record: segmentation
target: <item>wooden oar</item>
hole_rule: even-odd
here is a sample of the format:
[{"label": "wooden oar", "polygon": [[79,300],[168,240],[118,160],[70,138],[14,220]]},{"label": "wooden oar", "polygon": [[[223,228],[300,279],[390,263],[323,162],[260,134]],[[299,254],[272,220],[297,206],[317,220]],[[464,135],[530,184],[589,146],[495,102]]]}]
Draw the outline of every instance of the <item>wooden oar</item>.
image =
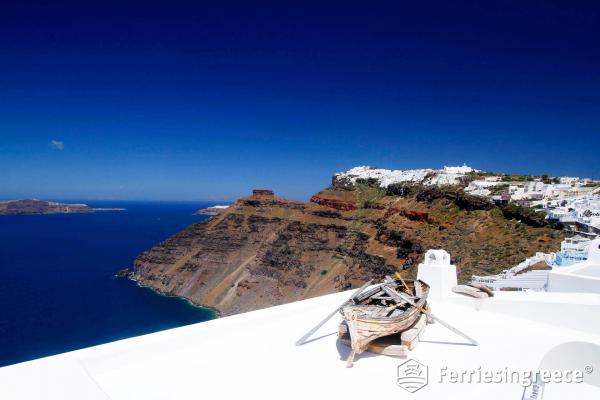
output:
[{"label": "wooden oar", "polygon": [[355,291],[351,297],[339,307],[337,308],[322,321],[309,331],[296,342],[296,345],[299,346],[305,343],[307,339],[311,336],[322,326],[337,313],[342,306],[349,300],[356,298],[361,293],[371,284],[372,280],[368,280],[365,284]]},{"label": "wooden oar", "polygon": [[351,368],[353,366],[353,362],[356,355],[356,350],[354,349],[352,349],[350,354],[346,361],[346,366],[347,368]]},{"label": "wooden oar", "polygon": [[461,331],[440,319],[433,314],[428,310],[424,309],[423,307],[418,305],[409,298],[391,288],[387,287],[391,293],[392,292],[401,299],[405,301],[416,308],[420,311],[441,324],[448,329],[461,336],[468,340],[472,344],[476,346],[479,345],[477,341]]},{"label": "wooden oar", "polygon": [[406,290],[407,293],[410,293],[411,291],[409,287],[405,281],[404,280],[399,272],[396,272],[395,275],[401,282],[404,286]]}]

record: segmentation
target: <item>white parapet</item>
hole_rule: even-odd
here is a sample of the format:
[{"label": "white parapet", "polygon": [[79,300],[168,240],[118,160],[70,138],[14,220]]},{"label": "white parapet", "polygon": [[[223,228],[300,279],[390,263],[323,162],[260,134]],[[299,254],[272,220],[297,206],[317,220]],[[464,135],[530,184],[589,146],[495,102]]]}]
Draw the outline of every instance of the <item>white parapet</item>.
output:
[{"label": "white parapet", "polygon": [[600,293],[600,239],[596,239],[590,242],[586,260],[566,267],[556,268],[549,272],[548,291],[555,292],[563,292]]},{"label": "white parapet", "polygon": [[450,263],[450,255],[447,251],[440,249],[431,249],[426,252],[424,260],[418,267],[417,278],[427,283],[430,287],[430,292],[428,298],[439,301],[443,301],[447,297],[452,296],[452,287],[457,286],[457,275],[456,266]]},{"label": "white parapet", "polygon": [[[549,372],[581,369],[592,365],[591,374],[585,374],[582,383],[551,383],[545,386],[543,399],[600,399],[600,388],[596,382],[600,368],[596,349],[600,346],[600,294],[506,291],[484,301],[456,294],[442,302],[429,302],[433,313],[479,341],[479,346],[473,346],[440,323],[434,323],[419,333],[419,343],[407,356],[426,367],[429,384],[412,395],[399,385],[400,367],[409,359],[363,354],[356,358],[354,368],[344,368],[350,349],[339,343],[336,334],[341,317],[337,311],[303,346],[296,346],[296,340],[351,297],[354,291],[347,291],[249,312],[0,368],[0,400],[132,400],[164,399],[193,400],[214,398],[307,400],[324,398],[425,400],[430,399],[493,400],[521,399],[523,394],[522,381],[502,379],[501,383],[472,382],[468,377],[482,376],[487,371],[495,375],[507,371],[521,377],[548,365],[548,355],[569,355],[577,364],[562,364]],[[423,263],[421,271],[433,276],[436,268],[453,270],[448,261],[438,266],[437,252],[435,263]],[[463,382],[453,380],[451,373],[467,377]],[[431,281],[433,291],[437,292],[440,286]],[[575,347],[561,347],[575,341]]]},{"label": "white parapet", "polygon": [[600,266],[600,239],[594,239],[590,244],[588,248],[588,250],[587,261],[591,264]]}]

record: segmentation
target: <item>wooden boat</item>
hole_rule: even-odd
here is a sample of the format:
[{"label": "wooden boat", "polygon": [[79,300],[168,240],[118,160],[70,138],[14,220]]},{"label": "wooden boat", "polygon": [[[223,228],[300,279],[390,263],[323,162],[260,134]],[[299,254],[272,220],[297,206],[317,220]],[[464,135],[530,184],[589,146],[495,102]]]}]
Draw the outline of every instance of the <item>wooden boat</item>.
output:
[{"label": "wooden boat", "polygon": [[[348,360],[348,366],[352,366],[353,355],[362,353],[372,341],[381,337],[396,334],[408,329],[415,324],[424,310],[427,306],[426,302],[430,287],[425,282],[418,280],[414,281],[398,280],[387,277],[385,281],[349,300],[339,309],[347,325],[351,341],[352,352]],[[409,299],[415,306],[408,303],[402,297]]]}]

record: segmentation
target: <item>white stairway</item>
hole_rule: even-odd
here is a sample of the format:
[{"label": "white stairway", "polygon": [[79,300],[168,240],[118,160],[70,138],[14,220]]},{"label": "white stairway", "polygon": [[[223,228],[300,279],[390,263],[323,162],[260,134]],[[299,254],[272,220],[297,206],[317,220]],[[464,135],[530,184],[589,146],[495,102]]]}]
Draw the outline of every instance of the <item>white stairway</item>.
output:
[{"label": "white stairway", "polygon": [[533,270],[525,273],[509,276],[495,280],[491,283],[487,283],[495,290],[499,290],[503,288],[523,289],[540,290],[545,290],[547,286],[549,270]]}]

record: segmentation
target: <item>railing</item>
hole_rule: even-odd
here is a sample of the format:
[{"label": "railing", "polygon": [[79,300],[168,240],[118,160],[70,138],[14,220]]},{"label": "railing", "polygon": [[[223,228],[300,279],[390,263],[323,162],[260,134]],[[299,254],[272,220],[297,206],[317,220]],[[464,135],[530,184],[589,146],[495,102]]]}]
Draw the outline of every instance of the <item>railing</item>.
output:
[{"label": "railing", "polygon": [[541,270],[539,271],[532,271],[506,278],[496,280],[490,284],[494,290],[499,290],[505,288],[521,289],[540,290],[544,290],[547,288],[548,278],[548,270]]}]

